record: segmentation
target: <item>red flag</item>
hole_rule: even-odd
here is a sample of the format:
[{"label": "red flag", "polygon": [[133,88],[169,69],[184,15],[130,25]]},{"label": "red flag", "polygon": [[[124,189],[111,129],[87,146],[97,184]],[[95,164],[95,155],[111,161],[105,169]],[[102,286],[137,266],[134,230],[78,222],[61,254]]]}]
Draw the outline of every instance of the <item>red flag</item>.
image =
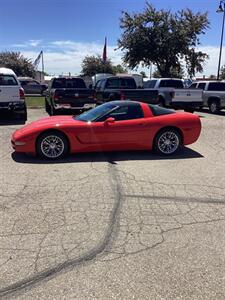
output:
[{"label": "red flag", "polygon": [[106,62],[107,58],[107,40],[105,37],[105,44],[103,50],[103,62]]}]

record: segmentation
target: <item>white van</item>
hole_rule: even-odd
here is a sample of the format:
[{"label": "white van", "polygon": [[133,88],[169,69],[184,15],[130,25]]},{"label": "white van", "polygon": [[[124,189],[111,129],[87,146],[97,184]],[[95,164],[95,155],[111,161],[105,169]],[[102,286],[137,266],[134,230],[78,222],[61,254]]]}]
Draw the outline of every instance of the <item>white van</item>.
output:
[{"label": "white van", "polygon": [[27,110],[25,101],[25,97],[23,88],[21,87],[16,75],[11,69],[5,68],[0,68],[0,112],[9,112],[14,113],[19,116],[19,118],[25,121],[27,120]]}]

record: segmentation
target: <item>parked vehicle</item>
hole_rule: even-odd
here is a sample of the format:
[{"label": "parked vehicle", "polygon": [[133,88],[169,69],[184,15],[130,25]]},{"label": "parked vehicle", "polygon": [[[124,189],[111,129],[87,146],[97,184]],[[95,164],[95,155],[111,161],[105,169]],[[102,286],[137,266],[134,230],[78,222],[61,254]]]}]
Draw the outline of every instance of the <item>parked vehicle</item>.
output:
[{"label": "parked vehicle", "polygon": [[5,68],[0,68],[0,111],[3,112],[9,112],[14,114],[22,120],[25,121],[27,120],[27,110],[25,101],[25,97],[23,88],[21,87],[16,75],[11,69]]},{"label": "parked vehicle", "polygon": [[42,95],[43,93],[47,88],[47,84],[42,84],[35,80],[35,79],[27,77],[18,77],[18,79],[25,92],[25,94],[38,94]]},{"label": "parked vehicle", "polygon": [[95,87],[95,96],[97,100],[97,104],[101,104],[109,101],[116,100],[123,100],[127,99],[131,100],[140,101],[153,104],[158,104],[158,91],[154,90],[150,90],[138,89],[134,78],[130,76],[112,76],[107,78],[99,80]]},{"label": "parked vehicle", "polygon": [[198,89],[202,90],[202,100],[203,102],[202,107],[208,107],[211,113],[218,113],[221,109],[225,109],[225,82],[219,81],[197,81],[199,82],[195,82],[189,87],[192,89]]},{"label": "parked vehicle", "polygon": [[150,88],[158,91],[159,103],[160,106],[178,108],[183,109],[186,111],[193,112],[197,108],[202,107],[201,92],[196,90],[184,89],[183,80],[174,78],[160,78],[158,79],[153,79],[149,80],[144,83],[144,88],[146,89]]},{"label": "parked vehicle", "polygon": [[94,96],[94,91],[87,88],[83,79],[78,77],[58,77],[52,79],[49,83],[47,90],[44,92],[45,96],[45,105],[46,111],[51,115],[55,115],[62,112],[66,110],[68,111],[77,110],[86,110],[95,107],[96,103]]},{"label": "parked vehicle", "polygon": [[180,149],[182,145],[186,145],[194,143],[199,137],[201,130],[201,125],[200,118],[196,115],[183,112],[177,112],[154,105],[141,102],[125,101],[112,101],[99,106],[76,117],[68,116],[48,117],[32,123],[14,132],[12,136],[12,147],[17,152],[22,152],[41,155],[39,156],[49,159],[58,159],[69,153],[102,151],[145,150],[155,149],[159,154],[168,155],[173,154]]}]

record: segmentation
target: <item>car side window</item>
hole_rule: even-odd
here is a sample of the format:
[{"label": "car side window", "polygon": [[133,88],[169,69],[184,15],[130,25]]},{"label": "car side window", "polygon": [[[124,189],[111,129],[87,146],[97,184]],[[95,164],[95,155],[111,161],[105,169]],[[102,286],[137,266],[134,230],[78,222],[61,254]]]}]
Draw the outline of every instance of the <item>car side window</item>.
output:
[{"label": "car side window", "polygon": [[140,104],[136,103],[138,104],[126,105],[124,105],[119,107],[108,114],[99,119],[98,122],[104,122],[106,119],[111,117],[115,119],[115,121],[119,121],[130,120],[134,119],[143,118],[143,112]]},{"label": "car side window", "polygon": [[199,89],[204,89],[206,84],[207,83],[199,83],[198,88]]},{"label": "car side window", "polygon": [[197,83],[194,83],[190,85],[189,88],[192,89],[196,88],[197,87]]}]

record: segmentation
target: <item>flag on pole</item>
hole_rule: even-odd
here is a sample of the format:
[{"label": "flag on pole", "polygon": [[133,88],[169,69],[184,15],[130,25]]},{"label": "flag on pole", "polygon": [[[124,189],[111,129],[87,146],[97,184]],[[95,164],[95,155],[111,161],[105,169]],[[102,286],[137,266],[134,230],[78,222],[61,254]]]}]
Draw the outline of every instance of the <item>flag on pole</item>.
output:
[{"label": "flag on pole", "polygon": [[103,57],[103,62],[106,62],[107,58],[107,39],[105,36],[105,42],[103,50],[103,54],[102,59]]},{"label": "flag on pole", "polygon": [[41,51],[38,56],[35,60],[33,64],[35,69],[37,69],[38,66],[40,62],[41,58],[42,56],[43,58],[43,51]]}]

